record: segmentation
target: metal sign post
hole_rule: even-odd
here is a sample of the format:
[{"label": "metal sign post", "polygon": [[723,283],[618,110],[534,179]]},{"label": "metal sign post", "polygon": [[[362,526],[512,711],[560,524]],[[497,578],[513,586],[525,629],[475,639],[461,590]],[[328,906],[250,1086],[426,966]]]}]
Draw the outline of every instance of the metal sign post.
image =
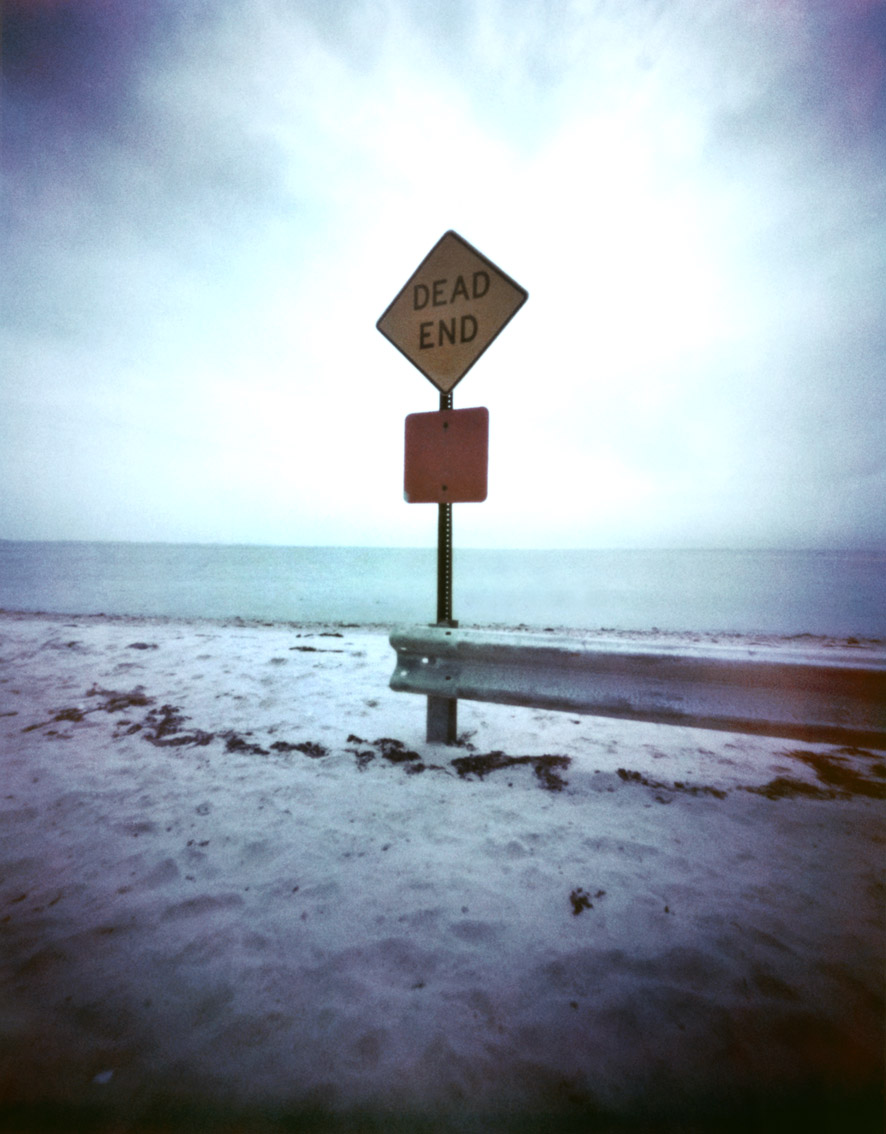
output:
[{"label": "metal sign post", "polygon": [[[453,557],[452,534],[452,500],[438,502],[437,567],[437,626],[455,628],[458,624],[452,617],[452,563]],[[457,699],[434,696],[427,696],[426,738],[428,743],[454,744],[457,739]],[[451,392],[440,394],[440,412],[453,410],[453,397]]]},{"label": "metal sign post", "polygon": [[[437,580],[437,626],[455,626],[452,616],[452,501],[438,502]],[[453,395],[449,393],[440,393],[440,411],[453,410]]]},{"label": "metal sign post", "polygon": [[[408,502],[438,502],[437,587],[437,627],[458,627],[452,616],[452,503],[485,500],[488,422],[486,410],[453,411],[452,390],[529,297],[525,290],[451,229],[437,242],[377,322],[377,329],[440,390],[439,415],[410,415],[441,419],[432,424],[432,433],[455,427],[448,436],[453,444],[410,447],[410,421],[407,417],[406,485],[405,495]],[[427,741],[454,744],[457,736],[457,700],[453,697],[428,696]],[[482,458],[479,445],[478,414],[482,414]],[[462,466],[453,476],[453,463]],[[410,484],[419,484],[418,491],[410,490]]]}]

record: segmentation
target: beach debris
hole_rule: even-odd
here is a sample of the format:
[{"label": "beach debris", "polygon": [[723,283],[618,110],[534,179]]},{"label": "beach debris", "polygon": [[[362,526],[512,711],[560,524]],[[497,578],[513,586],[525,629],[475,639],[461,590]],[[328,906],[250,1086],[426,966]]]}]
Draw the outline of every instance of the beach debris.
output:
[{"label": "beach debris", "polygon": [[379,750],[383,758],[394,764],[403,765],[404,771],[408,774],[417,774],[422,773],[427,769],[418,752],[407,749],[402,741],[392,738],[383,737],[375,740],[372,744]]},{"label": "beach debris", "polygon": [[145,707],[153,704],[154,699],[146,694],[143,686],[139,685],[126,692],[108,690],[94,684],[86,693],[87,697],[101,697],[105,699],[94,708],[111,713],[118,712],[131,707]]},{"label": "beach debris", "polygon": [[[844,794],[869,796],[875,798],[886,798],[886,766],[881,757],[861,748],[848,746],[835,749],[830,752],[819,752],[800,750],[791,751],[785,754],[797,759],[814,770],[820,782]],[[854,757],[862,763],[870,761],[866,768],[860,769],[851,764],[849,757]],[[870,776],[863,775],[866,770]]]},{"label": "beach debris", "polygon": [[352,748],[345,749],[356,757],[358,769],[363,771],[377,754],[393,764],[403,766],[403,770],[408,774],[421,774],[429,767],[437,767],[433,765],[426,765],[418,752],[406,748],[403,742],[395,738],[383,737],[370,742],[351,733],[348,737],[348,744],[371,745],[370,749],[359,750]]},{"label": "beach debris", "polygon": [[[815,773],[819,783],[793,776],[780,775],[761,785],[743,785],[735,788],[773,800],[802,797],[813,800],[833,800],[861,796],[879,799],[886,798],[886,766],[881,755],[850,745],[823,752],[800,749],[786,751],[781,754],[796,760]],[[624,783],[638,784],[654,790],[657,802],[670,803],[676,793],[725,799],[729,792],[707,785],[688,784],[682,781],[667,783],[651,779],[637,771],[618,767],[617,774]]]},{"label": "beach debris", "polygon": [[[573,915],[577,916],[585,910],[594,909],[591,899],[591,895],[582,887],[576,887],[570,894],[570,899]],[[606,890],[600,889],[592,896],[597,900],[605,896]]]},{"label": "beach debris", "polygon": [[[358,770],[363,771],[375,758],[376,753],[371,749],[360,749],[351,747],[345,750],[355,756]],[[369,743],[354,734],[349,734],[347,741],[348,744],[364,745]]]},{"label": "beach debris", "polygon": [[84,711],[76,707],[72,707],[58,712],[53,718],[53,722],[68,721],[78,722],[83,719]]},{"label": "beach debris", "polygon": [[406,749],[404,743],[394,738],[383,737],[375,740],[372,744],[380,750],[383,757],[393,763],[402,763],[410,761],[420,761],[421,757],[416,751]]},{"label": "beach debris", "polygon": [[[559,791],[568,784],[559,771],[568,767],[572,761],[569,757],[557,755],[527,756],[511,757],[500,751],[455,758],[450,765],[462,779],[474,776],[483,779],[491,772],[520,765],[528,765],[532,768],[541,786],[550,791]],[[358,769],[363,771],[377,754],[390,763],[401,766],[406,774],[418,774],[428,770],[440,771],[449,773],[449,768],[435,764],[426,764],[419,753],[406,747],[402,741],[389,737],[383,737],[368,741],[352,733],[347,738],[348,745],[356,746],[345,749],[355,756]],[[473,747],[465,742],[464,747]]]},{"label": "beach debris", "polygon": [[[86,714],[101,711],[115,713],[133,706],[142,707],[152,704],[154,700],[146,695],[142,686],[137,686],[129,692],[121,692],[108,690],[95,684],[86,692],[85,697],[104,697],[103,701],[85,709],[78,706],[71,706],[56,711],[51,719],[34,723],[22,729],[23,734],[43,728],[52,723],[67,721],[74,723],[81,722]],[[49,735],[57,735],[53,730]]]},{"label": "beach debris", "polygon": [[[184,717],[178,708],[165,703],[160,709],[151,709],[144,719],[143,726],[146,730],[143,738],[156,747],[193,745],[204,746],[210,743],[214,738],[214,734],[197,729],[186,733],[182,731],[184,723],[188,718]],[[132,725],[127,732],[138,731]]]},{"label": "beach debris", "polygon": [[[693,796],[708,795],[718,799],[726,799],[728,792],[708,785],[698,785],[688,784],[682,781],[675,781],[670,784],[650,779],[639,772],[618,767],[617,774],[623,782],[640,784],[658,792],[675,793],[685,793]],[[655,797],[658,802],[665,803],[671,802],[670,798],[659,794]]]},{"label": "beach debris", "polygon": [[322,745],[316,742],[310,741],[295,743],[284,741],[277,741],[271,744],[271,750],[283,753],[294,752],[298,752],[313,758],[321,758],[328,755],[328,750]]},{"label": "beach debris", "polygon": [[826,800],[837,798],[838,793],[832,790],[824,789],[807,781],[789,777],[779,776],[763,785],[755,786],[748,786],[741,789],[750,793],[760,795],[771,800],[776,800],[801,796],[811,799]]},{"label": "beach debris", "polygon": [[223,738],[226,738],[226,752],[246,753],[258,755],[269,755],[269,750],[262,747],[256,743],[248,741],[237,732],[230,732],[221,734]]},{"label": "beach debris", "polygon": [[296,751],[315,759],[324,757],[328,754],[328,750],[322,745],[316,742],[307,741],[298,743],[293,746]]},{"label": "beach debris", "polygon": [[886,768],[882,756],[857,747],[845,746],[824,753],[800,749],[787,751],[782,754],[798,761],[815,772],[819,784],[789,776],[779,776],[763,785],[745,787],[743,790],[774,800],[802,796],[813,799],[846,799],[856,795],[879,799],[886,798]]},{"label": "beach debris", "polygon": [[474,776],[483,779],[492,772],[521,765],[528,765],[532,768],[541,786],[546,790],[554,792],[561,791],[568,783],[559,772],[571,766],[571,758],[563,755],[517,756],[508,756],[504,752],[496,750],[485,754],[474,754],[453,759],[451,763],[460,777]]},{"label": "beach debris", "polygon": [[292,742],[281,740],[276,741],[271,744],[269,749],[263,747],[259,744],[248,740],[234,731],[220,734],[226,741],[226,751],[246,753],[257,755],[269,755],[271,751],[282,754],[298,752],[314,759],[321,758],[328,755],[328,750],[322,745],[314,741]]}]

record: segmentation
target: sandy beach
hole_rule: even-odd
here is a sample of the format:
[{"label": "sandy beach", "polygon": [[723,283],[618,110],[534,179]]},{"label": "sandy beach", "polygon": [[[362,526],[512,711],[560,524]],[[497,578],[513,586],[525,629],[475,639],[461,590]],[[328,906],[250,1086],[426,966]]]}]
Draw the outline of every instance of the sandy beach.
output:
[{"label": "sandy beach", "polygon": [[462,702],[457,748],[425,744],[425,700],[387,688],[395,659],[385,628],[2,613],[0,617],[0,1127],[11,1130],[551,1130],[698,1129],[875,1131],[882,1124],[886,753]]}]

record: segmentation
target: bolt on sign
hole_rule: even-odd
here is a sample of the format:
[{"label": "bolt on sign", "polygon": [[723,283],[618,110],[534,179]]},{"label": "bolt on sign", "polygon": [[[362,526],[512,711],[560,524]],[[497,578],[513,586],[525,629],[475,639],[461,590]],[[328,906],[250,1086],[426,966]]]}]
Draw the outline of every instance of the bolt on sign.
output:
[{"label": "bolt on sign", "polygon": [[487,348],[528,298],[528,292],[451,229],[434,246],[377,322],[377,329],[398,349],[444,394],[448,394]]}]

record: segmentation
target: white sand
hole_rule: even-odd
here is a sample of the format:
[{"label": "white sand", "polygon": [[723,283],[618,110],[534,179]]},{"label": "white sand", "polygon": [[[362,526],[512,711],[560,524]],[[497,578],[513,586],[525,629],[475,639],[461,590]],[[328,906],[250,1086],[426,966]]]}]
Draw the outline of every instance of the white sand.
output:
[{"label": "white sand", "polygon": [[[0,631],[0,1125],[21,1130],[91,1120],[97,1129],[551,1129],[574,1118],[580,1130],[736,1118],[742,1129],[787,1129],[785,1117],[802,1117],[807,1129],[874,1129],[882,1079],[884,923],[884,754],[463,702],[458,723],[469,746],[448,749],[424,744],[424,700],[387,689],[395,658],[383,630],[3,614]],[[451,761],[494,750],[513,756],[565,755],[562,790],[549,790],[530,763],[464,779]],[[391,761],[400,751],[380,738],[396,739],[418,758]]]}]

